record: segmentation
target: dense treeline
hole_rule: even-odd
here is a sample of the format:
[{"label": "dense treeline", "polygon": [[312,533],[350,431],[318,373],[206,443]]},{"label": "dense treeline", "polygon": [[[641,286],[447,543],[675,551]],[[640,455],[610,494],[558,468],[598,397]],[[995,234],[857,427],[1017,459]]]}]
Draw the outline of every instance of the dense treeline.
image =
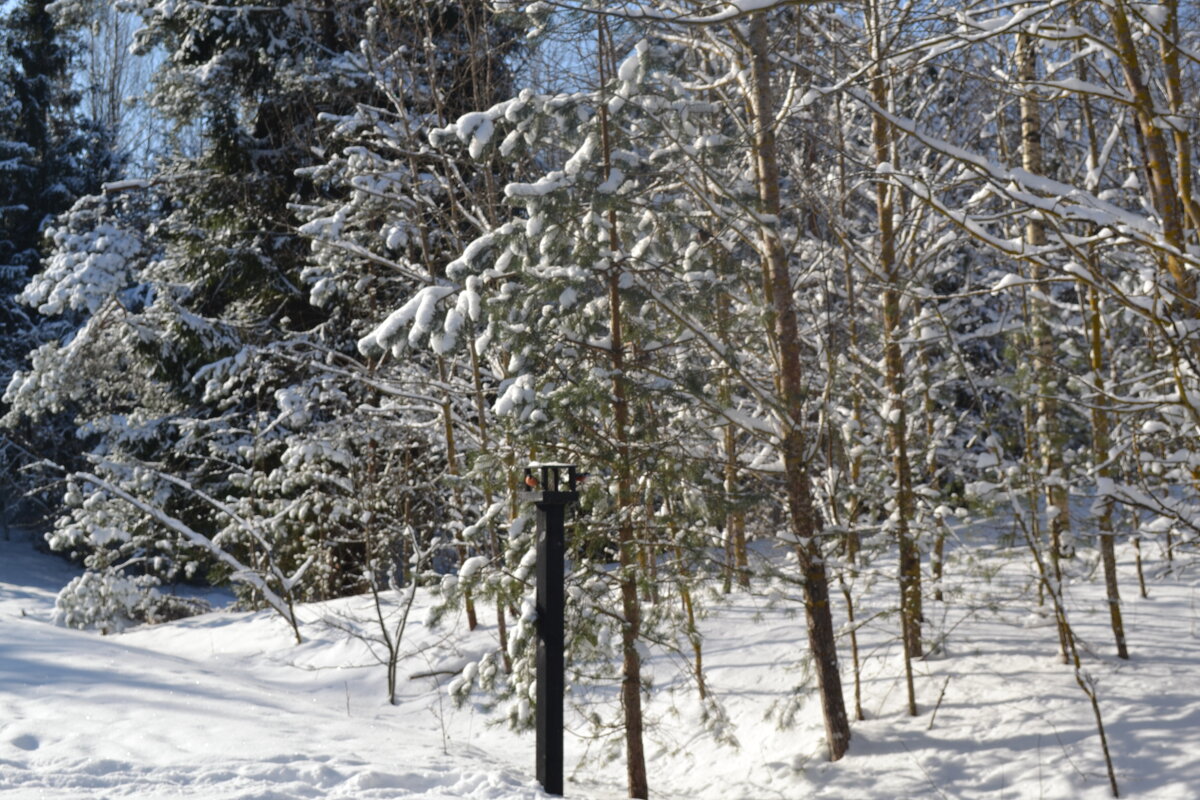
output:
[{"label": "dense treeline", "polygon": [[[1109,594],[1115,651],[1127,658],[1115,548],[1157,539],[1171,558],[1196,542],[1200,381],[1197,290],[1200,202],[1194,196],[1198,11],[1194,3],[864,4],[489,5],[475,0],[181,3],[24,0],[5,16],[0,144],[0,277],[6,372],[5,500],[18,514],[45,516],[50,546],[82,560],[88,571],[59,597],[65,622],[108,627],[196,610],[153,588],[179,580],[227,581],[296,624],[294,603],[426,584],[469,621],[495,621],[499,646],[453,684],[509,696],[515,724],[530,719],[532,525],[518,498],[520,468],[532,461],[570,461],[589,474],[570,542],[570,654],[576,682],[620,684],[622,719],[594,722],[623,736],[632,797],[648,794],[641,740],[641,654],[646,646],[678,649],[718,736],[727,735],[719,700],[706,691],[697,618],[724,593],[784,585],[806,614],[810,664],[834,760],[852,736],[846,698],[857,697],[856,586],[868,566],[895,574],[910,714],[919,713],[910,664],[931,646],[925,623],[930,605],[955,602],[942,586],[956,523],[992,513],[1011,514],[1059,627],[1062,659],[1082,669],[1064,595],[1096,562]],[[133,69],[154,72],[137,106],[122,102]],[[129,33],[140,62],[94,56]],[[395,641],[384,627],[394,686]]]}]

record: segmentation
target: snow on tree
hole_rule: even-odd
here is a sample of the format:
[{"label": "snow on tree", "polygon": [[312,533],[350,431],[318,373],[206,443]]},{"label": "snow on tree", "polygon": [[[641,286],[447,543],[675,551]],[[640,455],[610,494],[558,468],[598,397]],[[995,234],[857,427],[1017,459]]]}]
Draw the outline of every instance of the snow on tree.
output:
[{"label": "snow on tree", "polygon": [[[14,300],[27,280],[38,275],[46,249],[42,237],[47,223],[81,195],[98,188],[100,182],[111,177],[116,164],[99,127],[76,111],[78,96],[69,83],[77,44],[71,33],[59,27],[47,3],[26,0],[8,8],[0,21],[0,205],[0,371],[4,383],[25,364],[28,352],[55,334],[38,314],[29,312]],[[37,459],[36,451],[55,452],[58,438],[26,427],[10,430],[0,449],[0,468],[4,473],[4,513],[29,514],[17,498],[34,486],[28,475],[18,474],[18,468]]]}]

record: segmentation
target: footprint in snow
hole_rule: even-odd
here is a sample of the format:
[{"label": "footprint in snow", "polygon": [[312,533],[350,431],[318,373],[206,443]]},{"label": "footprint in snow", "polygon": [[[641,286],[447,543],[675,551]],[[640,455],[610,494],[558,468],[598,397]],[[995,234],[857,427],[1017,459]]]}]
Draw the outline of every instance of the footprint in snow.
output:
[{"label": "footprint in snow", "polygon": [[31,751],[38,749],[40,745],[39,741],[34,735],[24,734],[15,737],[9,741],[12,745],[22,750]]}]

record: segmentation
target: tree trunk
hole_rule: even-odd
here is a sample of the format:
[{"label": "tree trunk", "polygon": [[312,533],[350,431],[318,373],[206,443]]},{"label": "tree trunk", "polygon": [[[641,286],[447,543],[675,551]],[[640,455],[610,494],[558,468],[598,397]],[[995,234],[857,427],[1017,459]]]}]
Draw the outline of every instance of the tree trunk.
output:
[{"label": "tree trunk", "polygon": [[[1058,421],[1058,382],[1054,373],[1055,344],[1048,323],[1052,310],[1042,292],[1050,287],[1045,270],[1038,261],[1031,261],[1032,297],[1029,306],[1033,348],[1034,380],[1037,389],[1035,426],[1040,459],[1040,471],[1045,488],[1050,537],[1050,560],[1054,580],[1062,584],[1061,560],[1066,549],[1070,531],[1070,510],[1061,449],[1064,439]],[[1018,36],[1016,56],[1022,89],[1020,97],[1022,166],[1032,174],[1041,176],[1043,169],[1040,108],[1033,85],[1038,78],[1036,51],[1031,36],[1023,34]],[[1040,218],[1029,216],[1025,230],[1025,241],[1032,248],[1044,247],[1047,242],[1043,223]],[[1059,629],[1061,654],[1065,664],[1068,646],[1067,632]],[[1038,514],[1036,505],[1030,513]]]},{"label": "tree trunk", "polygon": [[[1081,283],[1076,288],[1082,294],[1086,289],[1088,294],[1087,325],[1092,376],[1095,393],[1091,415],[1092,425],[1093,463],[1097,465],[1096,474],[1099,491],[1105,493],[1112,478],[1112,468],[1110,464],[1111,428],[1108,398],[1105,394],[1102,309],[1099,291],[1093,283],[1087,286]],[[1114,501],[1111,496],[1105,496],[1100,516],[1097,521],[1100,532],[1100,545],[1111,624],[1119,658],[1129,659],[1121,610],[1115,551],[1115,538],[1113,524]],[[1098,142],[1089,98],[1084,97],[1081,106],[1088,139],[1089,169],[1094,169],[1100,158]],[[1095,279],[1100,279],[1100,265],[1094,253],[1088,250],[1088,266]],[[1082,61],[1078,68],[1080,78],[1086,80],[1085,66]]]},{"label": "tree trunk", "polygon": [[[761,226],[765,265],[766,294],[770,300],[771,335],[775,340],[778,355],[777,384],[787,416],[781,421],[783,457],[790,519],[803,581],[809,644],[822,704],[830,760],[839,760],[846,752],[850,736],[839,671],[825,565],[816,536],[820,526],[812,500],[804,426],[804,388],[797,323],[786,256],[773,221]],[[753,88],[751,109],[760,211],[775,221],[781,212],[779,173],[774,129],[774,100],[770,84],[767,15],[759,12],[752,17],[748,26]]]},{"label": "tree trunk", "polygon": [[[1180,207],[1178,188],[1172,173],[1168,148],[1152,95],[1142,73],[1140,61],[1123,0],[1115,0],[1105,6],[1112,23],[1117,52],[1145,143],[1148,170],[1150,175],[1153,202],[1161,220],[1163,237],[1171,248],[1178,252],[1185,252],[1183,217]],[[1194,275],[1186,269],[1182,260],[1173,253],[1168,253],[1165,259],[1166,268],[1174,280],[1175,288],[1181,302],[1175,305],[1186,309],[1185,315],[1195,317],[1196,288]]]},{"label": "tree trunk", "polygon": [[[741,589],[750,589],[750,576],[745,534],[745,519],[739,491],[739,469],[737,433],[737,426],[732,421],[725,423],[723,436],[724,462],[724,493],[725,497],[724,524],[725,551],[724,592],[729,593],[734,575]],[[722,340],[731,349],[735,346],[731,339],[728,329],[732,315],[729,295],[723,292],[718,304],[718,323]],[[732,387],[734,380],[732,368],[727,368],[721,380],[719,397],[723,407],[728,408],[732,402]]]},{"label": "tree trunk", "polygon": [[[1164,71],[1164,81],[1170,114],[1179,116],[1188,114],[1179,59],[1180,53],[1179,15],[1178,0],[1167,0],[1160,5],[1167,12],[1163,25],[1167,36],[1159,38],[1159,49]],[[1188,130],[1180,126],[1170,126],[1175,145],[1176,167],[1178,182],[1176,195],[1182,207],[1184,222],[1190,224],[1193,234],[1190,238],[1194,242],[1195,231],[1200,230],[1200,207],[1193,194],[1193,182],[1192,147]]]},{"label": "tree trunk", "polygon": [[[486,403],[479,356],[474,339],[468,338],[468,348],[471,366],[475,408],[479,421],[479,437],[482,450],[489,453],[492,451],[488,428]],[[503,598],[496,597],[496,617],[499,648],[506,674],[511,673],[512,666],[508,648],[507,621]],[[488,541],[491,559],[499,559],[503,556],[494,524],[488,522]],[[490,508],[493,501],[493,492],[490,484],[484,487],[484,508]]]},{"label": "tree trunk", "polygon": [[[446,388],[441,408],[442,413],[448,472],[452,479],[459,477],[459,471],[454,430],[452,407],[448,388]],[[473,596],[469,589],[464,589],[463,596],[469,631],[474,631],[478,625]],[[459,540],[456,549],[459,555],[459,564],[465,562],[468,556],[467,545],[462,539],[462,518],[455,536]],[[448,376],[445,360],[439,357],[438,364],[439,377],[444,387],[448,387]],[[453,491],[458,511],[463,508],[463,500],[460,487],[456,485]]]},{"label": "tree trunk", "polygon": [[[1093,380],[1097,392],[1092,411],[1093,449],[1093,460],[1098,465],[1096,475],[1102,492],[1111,481],[1112,469],[1109,463],[1110,439],[1109,412],[1102,373],[1103,357],[1101,330],[1100,304],[1098,291],[1093,286],[1089,292],[1090,319],[1089,326]],[[1129,659],[1121,611],[1116,564],[1113,519],[1114,500],[1107,495],[1102,501],[1102,511],[1097,521],[1100,533],[1100,546],[1111,625],[1119,658]]]},{"label": "tree trunk", "polygon": [[[905,360],[901,345],[900,264],[896,254],[893,208],[894,188],[883,180],[876,183],[876,215],[879,232],[879,271],[884,281],[882,312],[884,348],[888,440],[893,463],[894,509],[892,516],[899,552],[899,578],[901,634],[903,640],[908,709],[911,716],[918,714],[912,675],[912,659],[923,655],[921,638],[922,604],[920,553],[910,527],[915,512],[911,468],[908,451],[907,414],[905,392]],[[875,161],[879,165],[892,161],[890,134],[886,120],[878,113],[872,116],[872,137]],[[871,80],[872,98],[879,108],[889,107],[886,83],[877,66]],[[876,18],[872,23],[873,33],[872,50],[876,60],[882,56],[881,22]],[[873,15],[878,15],[878,9],[872,6]]]},{"label": "tree trunk", "polygon": [[[641,661],[637,645],[640,633],[641,613],[637,580],[639,557],[632,516],[634,509],[631,451],[629,440],[629,409],[625,373],[622,308],[620,281],[622,266],[619,260],[608,268],[608,294],[610,318],[610,353],[612,405],[617,455],[615,467],[617,480],[616,510],[618,517],[619,577],[623,622],[621,633],[623,670],[621,692],[625,729],[627,778],[629,797],[645,799],[649,794],[643,742],[643,717],[641,699]],[[601,102],[599,113],[604,179],[608,180],[612,170],[611,159],[612,148],[607,104]],[[612,49],[607,40],[607,22],[602,17],[598,26],[600,78],[602,86],[615,70],[611,69]],[[611,249],[615,256],[621,249],[615,209],[610,209],[608,215]]]}]

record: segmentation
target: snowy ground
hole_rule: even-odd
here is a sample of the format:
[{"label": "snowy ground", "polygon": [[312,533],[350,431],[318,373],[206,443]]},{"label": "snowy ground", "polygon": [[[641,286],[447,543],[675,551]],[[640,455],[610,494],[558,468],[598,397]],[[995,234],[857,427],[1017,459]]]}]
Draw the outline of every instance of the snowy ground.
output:
[{"label": "snowy ground", "polygon": [[[296,646],[282,622],[267,614],[219,613],[108,637],[54,627],[49,621],[55,593],[71,576],[69,568],[19,542],[0,541],[0,798],[171,798],[290,800],[294,798],[542,798],[532,777],[533,737],[514,735],[476,704],[454,709],[444,693],[447,676],[408,679],[487,648],[495,630],[483,626],[473,634],[423,629],[419,610],[407,642],[420,652],[401,665],[400,705],[383,702],[383,672],[357,643],[320,622],[320,617],[361,607],[355,600],[304,609],[306,644]],[[777,724],[791,691],[804,680],[797,656],[803,645],[802,620],[760,595],[736,594],[704,622],[706,674],[733,723],[737,749],[697,732],[695,692],[675,678],[675,662],[663,655],[650,664],[655,676],[648,749],[652,797],[677,799],[914,798],[1107,798],[1108,787],[1090,706],[1055,655],[1055,630],[1034,609],[1025,566],[1012,562],[991,577],[997,558],[953,565],[960,592],[947,604],[929,604],[930,634],[945,634],[945,652],[917,665],[921,716],[906,717],[893,619],[880,617],[863,628],[865,722],[854,723],[850,756],[834,765],[825,761],[815,700],[802,704],[790,728]],[[1092,651],[1086,661],[1098,685],[1123,796],[1175,800],[1200,798],[1200,579],[1190,574],[1156,577],[1147,600],[1138,598],[1132,564],[1124,563],[1125,609],[1133,660],[1122,663],[1112,656],[1099,591],[1089,586],[1072,590],[1072,613]],[[594,741],[568,739],[568,797],[605,799],[623,797],[623,765],[599,759]],[[859,613],[864,618],[886,605],[891,581],[881,579]]]}]

